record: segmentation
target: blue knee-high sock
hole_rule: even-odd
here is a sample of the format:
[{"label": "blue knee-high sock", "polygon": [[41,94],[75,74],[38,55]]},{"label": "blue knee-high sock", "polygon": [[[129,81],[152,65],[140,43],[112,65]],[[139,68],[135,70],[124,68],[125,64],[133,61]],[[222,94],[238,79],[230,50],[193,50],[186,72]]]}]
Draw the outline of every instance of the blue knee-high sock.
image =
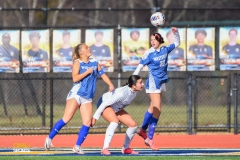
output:
[{"label": "blue knee-high sock", "polygon": [[88,134],[89,128],[91,127],[83,125],[80,130],[78,134],[78,138],[76,144],[77,146],[81,146],[81,145],[85,139]]},{"label": "blue knee-high sock", "polygon": [[147,111],[146,111],[142,125],[142,129],[146,130],[148,127],[148,126],[153,114],[152,114]]},{"label": "blue knee-high sock", "polygon": [[157,127],[158,120],[159,119],[157,119],[153,117],[152,117],[149,124],[148,137],[151,141],[152,140],[154,135],[155,129],[156,125]]},{"label": "blue knee-high sock", "polygon": [[49,138],[52,139],[53,139],[56,134],[60,131],[62,127],[66,125],[66,123],[61,119],[57,122],[56,122],[49,135]]}]

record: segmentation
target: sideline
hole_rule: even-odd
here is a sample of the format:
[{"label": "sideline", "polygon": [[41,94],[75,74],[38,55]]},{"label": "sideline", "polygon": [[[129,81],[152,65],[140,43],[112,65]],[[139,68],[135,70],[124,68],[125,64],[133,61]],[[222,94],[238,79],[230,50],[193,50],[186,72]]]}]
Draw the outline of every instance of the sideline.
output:
[{"label": "sideline", "polygon": [[[240,135],[228,134],[201,134],[197,135],[177,134],[158,134],[154,136],[154,142],[158,147],[163,148],[193,148],[191,149],[198,148],[203,148],[212,149],[216,148],[223,149],[231,149],[240,148]],[[43,148],[44,142],[47,135],[21,135],[17,136],[12,134],[11,136],[0,136],[0,148]],[[63,135],[59,134],[54,138],[52,142],[56,148],[71,148],[74,146],[77,139],[77,135]],[[102,148],[105,135],[103,134],[89,134],[86,138],[85,142],[83,143],[82,148]],[[115,134],[110,145],[110,149],[113,148],[121,148],[123,144],[124,140],[125,134]],[[143,140],[139,135],[135,135],[130,145],[131,148],[150,148],[145,145]]]}]

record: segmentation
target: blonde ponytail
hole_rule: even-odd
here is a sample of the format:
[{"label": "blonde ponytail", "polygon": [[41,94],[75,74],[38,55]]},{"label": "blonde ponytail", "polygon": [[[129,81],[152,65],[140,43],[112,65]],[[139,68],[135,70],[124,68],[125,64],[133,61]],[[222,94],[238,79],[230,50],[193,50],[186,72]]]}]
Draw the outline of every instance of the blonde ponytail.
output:
[{"label": "blonde ponytail", "polygon": [[73,48],[72,59],[72,61],[76,61],[75,60],[80,58],[79,50],[80,52],[82,48],[82,45],[85,45],[83,43],[81,44],[79,44]]}]

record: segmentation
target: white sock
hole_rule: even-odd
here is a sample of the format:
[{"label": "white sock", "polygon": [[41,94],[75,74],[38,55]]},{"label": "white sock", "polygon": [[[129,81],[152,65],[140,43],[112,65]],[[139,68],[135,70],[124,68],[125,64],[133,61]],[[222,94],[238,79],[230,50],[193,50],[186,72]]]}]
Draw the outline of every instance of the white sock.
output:
[{"label": "white sock", "polygon": [[129,147],[129,145],[134,136],[134,135],[136,131],[137,127],[129,127],[126,132],[126,134],[124,144],[124,149],[130,148]]},{"label": "white sock", "polygon": [[106,131],[104,142],[103,150],[105,148],[106,148],[110,147],[109,146],[115,131],[118,126],[118,123],[112,122],[111,121]]}]

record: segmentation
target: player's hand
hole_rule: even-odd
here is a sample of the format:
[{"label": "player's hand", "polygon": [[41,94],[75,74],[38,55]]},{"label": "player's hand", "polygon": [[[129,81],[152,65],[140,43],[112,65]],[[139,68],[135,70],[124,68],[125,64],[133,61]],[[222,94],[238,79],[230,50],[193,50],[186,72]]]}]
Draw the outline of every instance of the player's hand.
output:
[{"label": "player's hand", "polygon": [[87,69],[88,74],[92,74],[93,73],[93,69],[92,68],[88,68],[88,71]]},{"label": "player's hand", "polygon": [[115,90],[113,89],[115,89],[113,85],[111,85],[109,87],[109,91],[111,92]]},{"label": "player's hand", "polygon": [[96,121],[96,119],[94,118],[92,118],[91,123],[91,125],[89,126],[93,127],[95,125]]},{"label": "player's hand", "polygon": [[179,30],[175,27],[172,27],[172,32],[174,33],[178,31]]}]

